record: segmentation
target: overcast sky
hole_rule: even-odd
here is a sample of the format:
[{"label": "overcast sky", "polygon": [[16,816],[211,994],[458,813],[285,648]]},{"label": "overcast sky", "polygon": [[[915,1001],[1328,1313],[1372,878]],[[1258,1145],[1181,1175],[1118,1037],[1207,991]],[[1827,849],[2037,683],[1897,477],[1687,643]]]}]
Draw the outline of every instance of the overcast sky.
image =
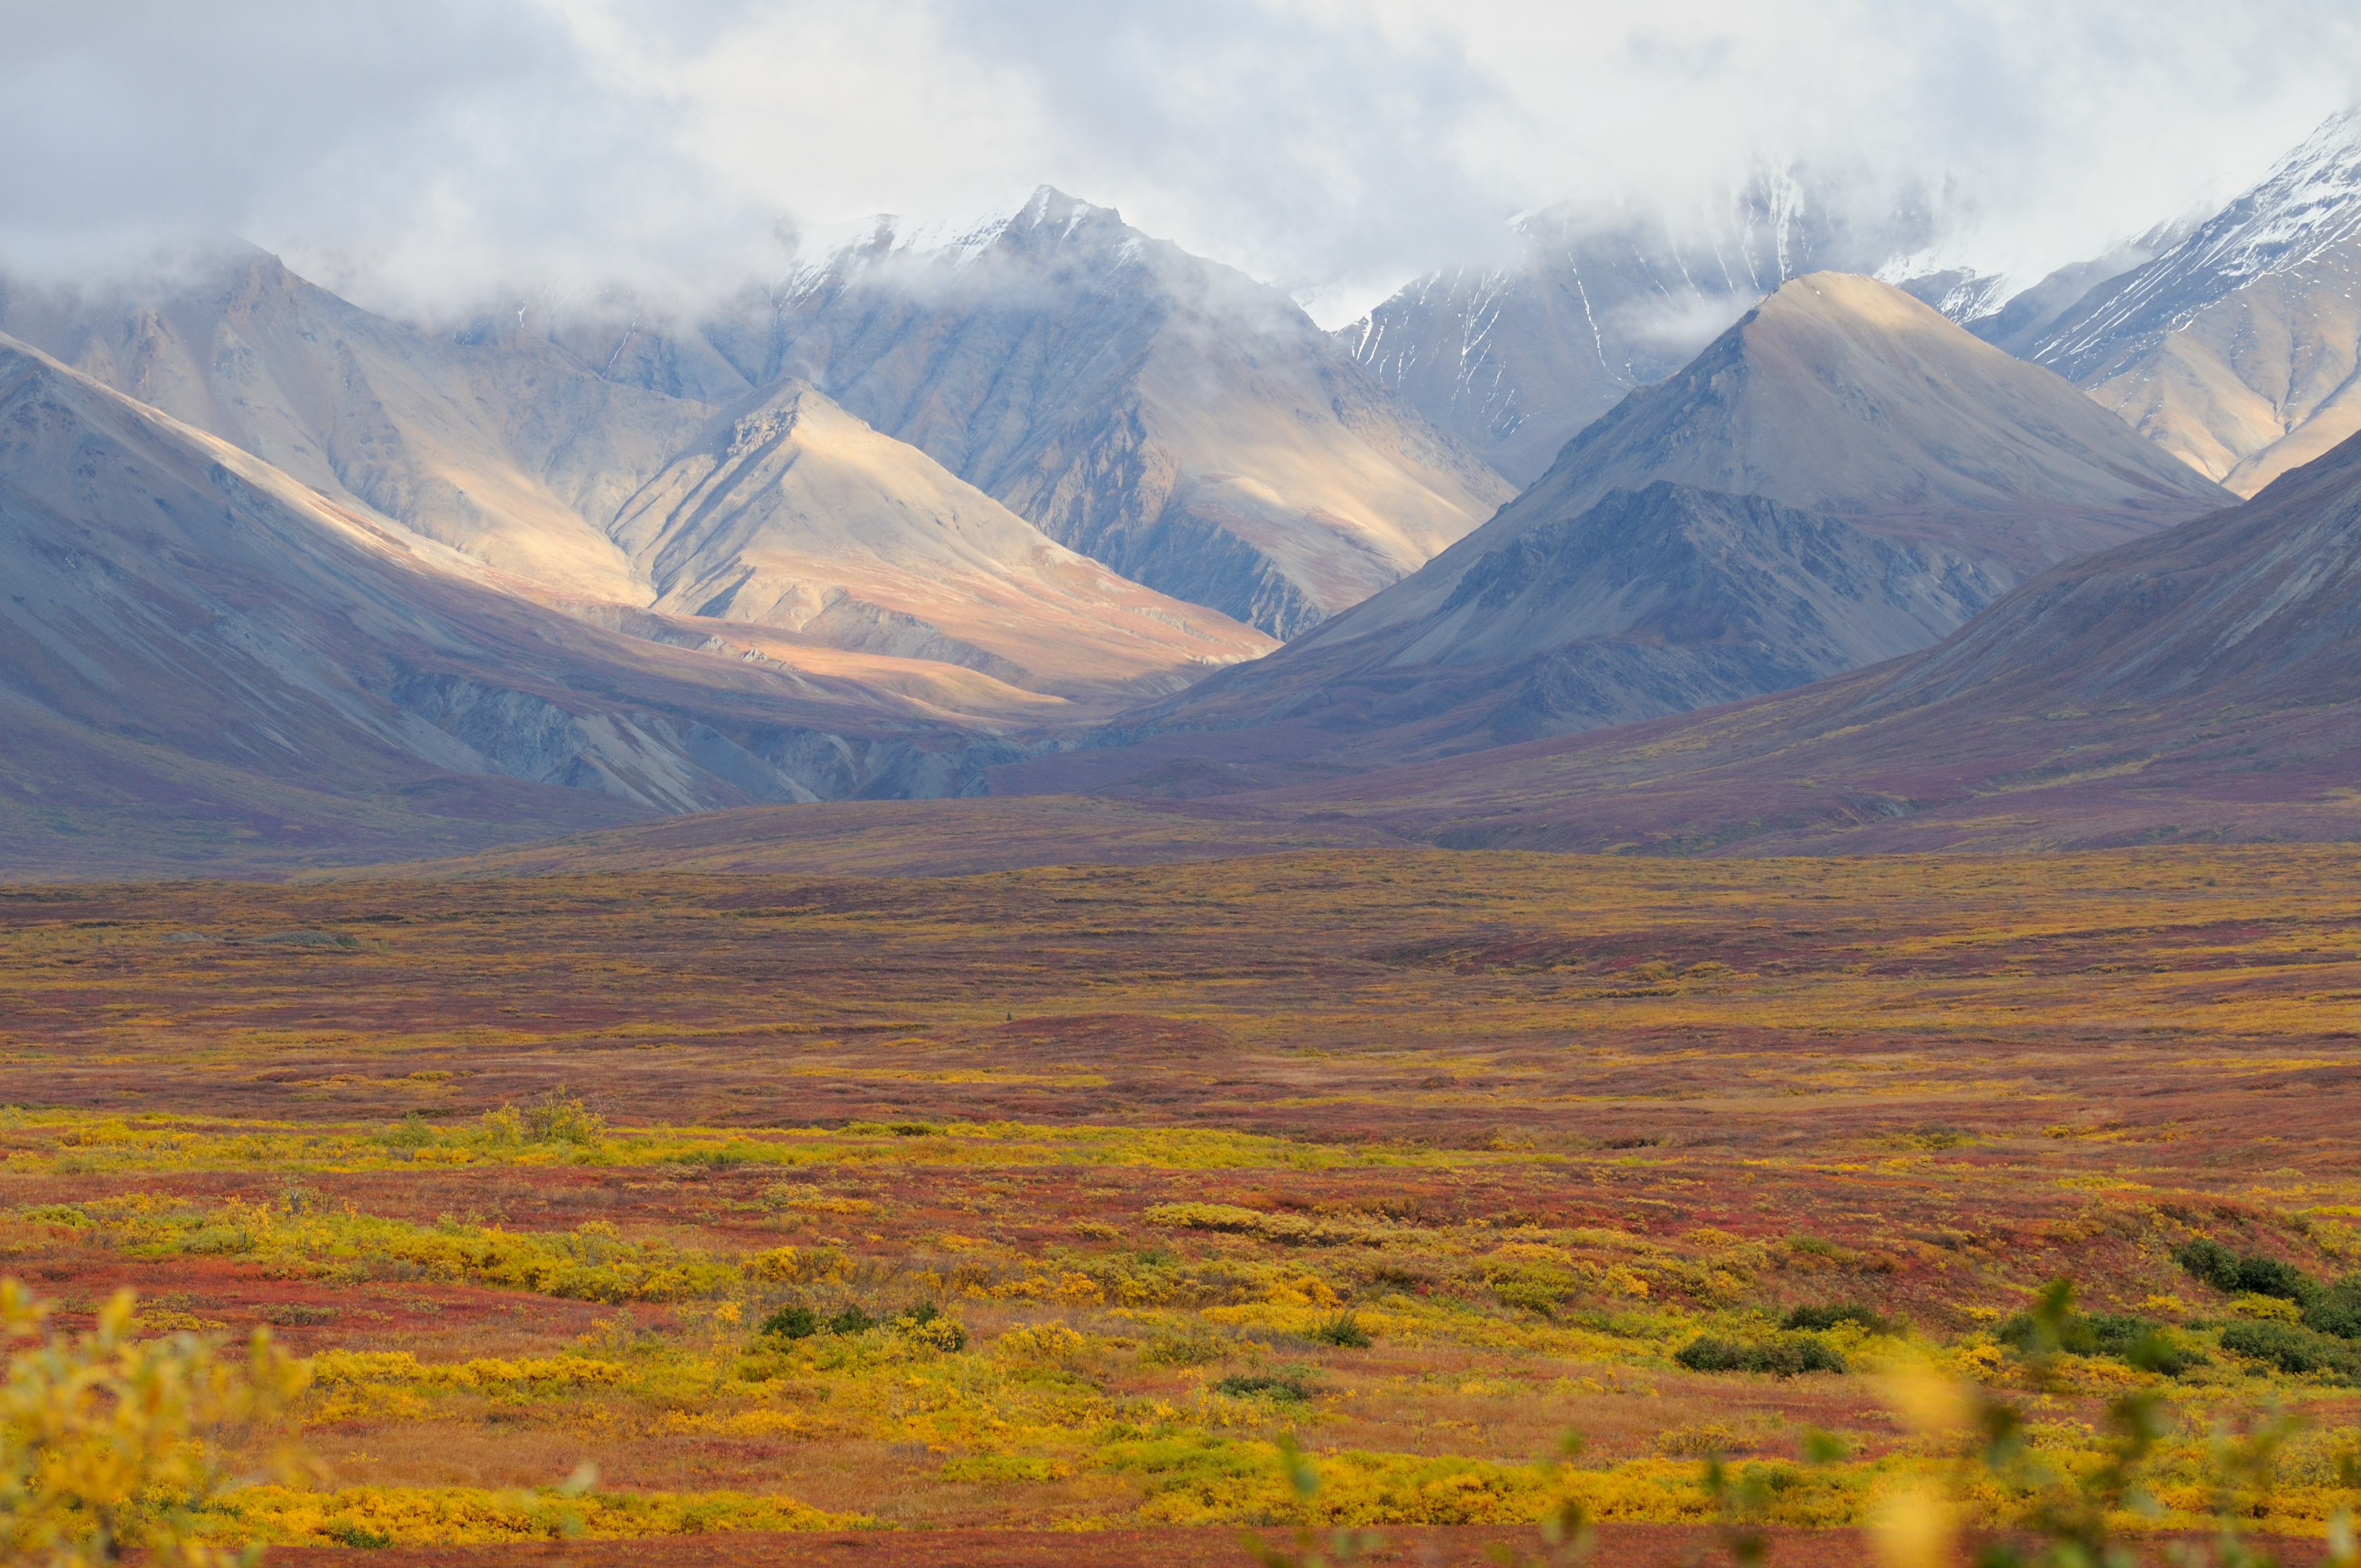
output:
[{"label": "overcast sky", "polygon": [[1692,210],[1765,162],[1845,170],[1873,191],[1937,193],[1954,258],[2031,277],[2245,184],[2330,114],[2361,100],[2361,8],[2347,0],[1836,1],[1658,5],[1402,0],[0,0],[0,269],[91,271],[224,231],[246,236],[372,305],[427,311],[518,288],[713,289],[780,269],[796,237],[867,213],[979,210],[1044,182],[1121,209],[1135,225],[1295,290],[1333,323],[1426,268],[1497,254],[1508,215],[1560,201]]}]

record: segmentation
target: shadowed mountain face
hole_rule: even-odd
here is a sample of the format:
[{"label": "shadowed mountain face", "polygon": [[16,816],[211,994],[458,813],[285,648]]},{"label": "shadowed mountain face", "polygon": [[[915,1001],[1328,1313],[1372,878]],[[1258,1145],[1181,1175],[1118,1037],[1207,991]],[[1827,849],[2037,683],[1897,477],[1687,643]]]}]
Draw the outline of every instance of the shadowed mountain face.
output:
[{"label": "shadowed mountain face", "polygon": [[1420,278],[1336,336],[1356,361],[1514,481],[1528,485],[1546,471],[1565,442],[1633,390],[1669,377],[1730,323],[1791,278],[1818,269],[1871,272],[1927,243],[1927,220],[1905,214],[1865,224],[1852,221],[1790,177],[1762,181],[1737,193],[1713,221],[1682,234],[1660,219],[1600,229],[1558,208],[1519,220],[1514,258],[1497,269],[1459,268]]},{"label": "shadowed mountain face", "polygon": [[1513,492],[1495,473],[1393,398],[1279,291],[1128,228],[1116,214],[1042,189],[1016,213],[939,233],[885,222],[730,318],[706,323],[692,349],[657,334],[582,333],[579,353],[657,377],[713,354],[753,387],[801,377],[879,431],[912,444],[1067,545],[1175,598],[1211,607],[1278,637],[1291,636],[1394,582],[1483,521]]},{"label": "shadowed mountain face", "polygon": [[2085,388],[2153,442],[2236,493],[2248,496],[2361,429],[2361,115],[2357,109],[2332,118],[2255,187],[2166,252],[2095,287],[2017,350]]},{"label": "shadowed mountain face", "polygon": [[1595,727],[1773,690],[1927,646],[2031,570],[2192,516],[2229,499],[2053,376],[1978,342],[1918,302],[1866,279],[1820,273],[1786,284],[1675,378],[1632,396],[1571,442],[1549,473],[1487,525],[1407,580],[1262,662],[1224,673],[1141,715],[1144,729],[1214,728],[1294,718],[1357,730],[1414,723],[1422,747],[1449,730],[1499,739]]},{"label": "shadowed mountain face", "polygon": [[1609,490],[1660,478],[1840,515],[1887,537],[1927,541],[2022,575],[2181,520],[2224,499],[2217,488],[2135,438],[2057,378],[1991,348],[1902,291],[1862,277],[1817,273],[1787,283],[1672,378],[1631,397],[1570,443],[1546,475],[1461,550],[1479,550],[1546,518],[1581,510]]},{"label": "shadowed mountain face", "polygon": [[[120,852],[114,864],[215,858],[248,831],[290,860],[508,840],[647,813],[869,794],[943,795],[975,788],[978,766],[1015,752],[909,692],[817,669],[791,669],[752,649],[705,653],[618,635],[539,607],[467,557],[324,498],[248,455],[0,337],[0,698],[10,717],[0,728],[0,837],[17,866],[45,851]],[[683,621],[670,634],[694,642],[704,630]]]},{"label": "shadowed mountain face", "polygon": [[1960,555],[1877,537],[1830,515],[1801,512],[1757,497],[1738,497],[1658,482],[1636,492],[1613,490],[1583,513],[1524,532],[1473,562],[1431,616],[1386,638],[1384,649],[1347,638],[1238,669],[1166,705],[1189,728],[1300,719],[1330,730],[1391,729],[1390,745],[1455,750],[1623,723],[1798,685],[1927,646],[1999,591],[1992,576]]},{"label": "shadowed mountain face", "polygon": [[[1356,778],[1353,811],[1373,825],[1452,845],[1580,849],[1628,846],[1773,853],[1982,847],[2026,848],[2191,839],[2361,837],[2353,782],[2361,770],[2361,437],[2356,437],[2242,505],[2047,573],[2015,589],[1941,645],[1889,664],[1788,694],[1620,730],[1498,750],[1477,758]],[[1231,798],[1238,812],[1301,813],[1320,791]]]}]

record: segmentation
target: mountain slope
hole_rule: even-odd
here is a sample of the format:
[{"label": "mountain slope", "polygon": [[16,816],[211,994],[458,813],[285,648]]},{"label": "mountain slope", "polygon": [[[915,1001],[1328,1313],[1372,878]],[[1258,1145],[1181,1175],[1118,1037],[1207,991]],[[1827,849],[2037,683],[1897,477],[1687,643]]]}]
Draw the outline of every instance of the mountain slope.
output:
[{"label": "mountain slope", "polygon": [[0,338],[0,693],[16,721],[0,727],[0,808],[13,846],[83,844],[111,811],[178,842],[196,860],[243,852],[229,838],[257,802],[280,802],[303,831],[281,850],[299,859],[400,843],[497,842],[634,816],[742,803],[973,789],[979,762],[1015,754],[983,727],[956,721],[908,688],[783,664],[753,649],[703,653],[591,626],[533,604],[466,556],[326,499],[254,457],[104,388],[13,340]]},{"label": "mountain slope", "polygon": [[963,664],[1018,685],[1067,694],[1172,691],[1208,669],[1269,652],[1272,641],[1214,612],[1171,600],[1063,547],[913,447],[877,433],[807,384],[792,380],[720,417],[625,506],[611,531],[636,570],[653,585],[654,609],[787,630],[842,648]]},{"label": "mountain slope", "polygon": [[[2183,520],[2228,499],[2053,376],[1980,343],[1919,302],[1868,279],[1820,273],[1787,283],[1670,380],[1634,394],[1569,443],[1552,470],[1491,521],[1402,583],[1259,663],[1223,674],[1141,716],[1145,729],[1207,728],[1295,717],[1355,729],[1416,722],[1464,708],[1462,729],[1495,740],[1616,722],[1779,687],[1927,645],[1949,631],[2001,590],[2042,565]],[[1546,585],[1514,609],[1485,584],[1530,580]]]},{"label": "mountain slope", "polygon": [[[1498,476],[1403,405],[1321,333],[1283,293],[1129,228],[1117,214],[1043,188],[1018,207],[973,224],[929,227],[884,219],[734,314],[705,323],[700,336],[754,389],[790,376],[807,380],[880,432],[911,444],[1062,543],[1170,596],[1211,607],[1278,637],[1290,636],[1397,580],[1481,521],[1512,492]],[[613,344],[617,374],[694,359],[643,334]],[[586,358],[608,351],[606,338],[587,338],[578,350]]]},{"label": "mountain slope", "polygon": [[[110,385],[232,443],[347,505],[368,510],[498,568],[524,591],[613,627],[656,632],[655,624],[616,609],[723,616],[739,602],[709,580],[690,602],[676,562],[661,587],[624,538],[619,514],[633,506],[632,530],[646,530],[657,476],[672,485],[714,440],[715,404],[611,380],[518,320],[479,322],[456,335],[434,335],[372,315],[295,277],[269,256],[247,252],[145,302],[102,303],[62,292],[0,292],[0,318],[38,328],[46,345]],[[1210,666],[1266,651],[1267,640],[1080,562],[910,449],[832,413],[835,481],[824,498],[831,525],[807,538],[801,571],[824,594],[868,582],[895,555],[886,532],[910,544],[955,514],[997,513],[996,555],[902,550],[905,593],[861,594],[824,614],[753,616],[788,641],[772,650],[808,668],[808,651],[828,647],[1014,674],[1036,690],[1110,695],[1170,690]],[[983,643],[928,623],[922,600],[960,609]],[[729,368],[708,346],[695,388],[709,394]],[[1006,694],[986,691],[983,713],[996,713]],[[843,569],[817,557],[845,553]]]},{"label": "mountain slope", "polygon": [[1653,216],[1601,227],[1568,207],[1546,210],[1517,220],[1514,258],[1505,267],[1445,269],[1417,280],[1336,336],[1358,362],[1515,482],[1529,485],[1548,468],[1565,442],[1633,390],[1668,377],[1754,303],[1793,277],[1815,270],[1877,271],[1894,258],[1918,249],[1929,236],[1922,221],[1902,214],[1866,224],[1853,222],[1792,176],[1757,181],[1686,232]]},{"label": "mountain slope", "polygon": [[[1353,780],[1351,811],[1372,825],[1455,845],[1763,852],[2083,846],[2179,839],[2361,839],[2361,806],[2350,786],[2361,763],[2361,437],[2355,437],[2241,505],[2046,573],[2015,590],[1940,646],[1804,690],[1623,729],[1551,740]],[[1296,815],[1334,795],[1316,789],[1221,802],[1240,815]]]},{"label": "mountain slope", "polygon": [[2092,290],[2025,349],[2028,356],[2084,387],[2152,441],[2237,494],[2249,495],[2361,428],[2361,109],[2334,116],[2259,182],[2166,253]]},{"label": "mountain slope", "polygon": [[712,407],[606,380],[533,334],[481,328],[456,339],[435,337],[371,314],[295,276],[272,257],[250,251],[217,259],[180,287],[122,298],[0,284],[0,330],[104,383],[235,445],[335,498],[363,506],[502,570],[561,590],[625,602],[643,602],[643,587],[603,531],[618,507],[700,429]]}]

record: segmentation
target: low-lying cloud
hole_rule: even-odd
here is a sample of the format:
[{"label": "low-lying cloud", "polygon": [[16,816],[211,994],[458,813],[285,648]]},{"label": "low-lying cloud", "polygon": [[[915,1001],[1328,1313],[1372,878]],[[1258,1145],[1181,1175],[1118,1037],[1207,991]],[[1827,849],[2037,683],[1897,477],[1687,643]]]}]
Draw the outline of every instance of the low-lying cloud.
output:
[{"label": "low-lying cloud", "polygon": [[199,7],[145,0],[0,0],[0,135],[16,152],[0,176],[0,269],[83,275],[222,232],[239,233],[367,302],[405,310],[448,309],[502,291],[620,285],[694,294],[784,270],[801,236],[867,212],[971,208],[983,194],[1049,182],[1314,300],[1334,319],[1427,267],[1506,258],[1510,214],[1570,199],[1589,210],[1691,214],[1762,169],[1799,162],[1852,170],[1871,203],[1936,192],[1939,258],[2030,273],[2079,258],[2243,181],[2361,90],[2361,16],[2341,0],[2256,0],[2234,15],[2192,0],[2056,6],[2002,0],[1628,7],[1510,0],[1214,0],[1118,5],[1064,0],[413,0],[399,6],[257,0]]}]

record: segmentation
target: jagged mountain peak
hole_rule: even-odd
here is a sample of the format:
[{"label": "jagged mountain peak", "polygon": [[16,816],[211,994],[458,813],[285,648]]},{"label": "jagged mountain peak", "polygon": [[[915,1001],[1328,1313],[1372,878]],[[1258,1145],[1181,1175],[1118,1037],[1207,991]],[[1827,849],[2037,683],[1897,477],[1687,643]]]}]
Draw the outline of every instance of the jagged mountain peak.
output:
[{"label": "jagged mountain peak", "polygon": [[2323,455],[2361,427],[2361,108],[2334,115],[2277,162],[2262,180],[2151,258],[2103,276],[2046,324],[2036,320],[1993,338],[2078,383],[2150,441],[2238,495],[2252,495],[2278,477]]},{"label": "jagged mountain peak", "polygon": [[1128,226],[1118,213],[1044,186],[978,221],[883,220],[823,254],[739,317],[703,327],[704,340],[755,389],[791,376],[809,381],[876,430],[910,444],[1064,544],[1143,584],[1285,638],[1395,582],[1488,515],[1511,491],[1499,475],[1388,394],[1280,290]]},{"label": "jagged mountain peak", "polygon": [[1021,289],[1042,269],[1080,269],[1106,286],[1131,288],[1151,294],[1202,292],[1210,286],[1241,298],[1263,294],[1290,305],[1282,292],[1222,263],[1201,258],[1129,225],[1117,209],[1087,202],[1046,184],[972,210],[922,214],[881,214],[813,236],[803,247],[804,260],[764,292],[784,309],[847,287],[917,289],[935,293],[974,298]]}]

